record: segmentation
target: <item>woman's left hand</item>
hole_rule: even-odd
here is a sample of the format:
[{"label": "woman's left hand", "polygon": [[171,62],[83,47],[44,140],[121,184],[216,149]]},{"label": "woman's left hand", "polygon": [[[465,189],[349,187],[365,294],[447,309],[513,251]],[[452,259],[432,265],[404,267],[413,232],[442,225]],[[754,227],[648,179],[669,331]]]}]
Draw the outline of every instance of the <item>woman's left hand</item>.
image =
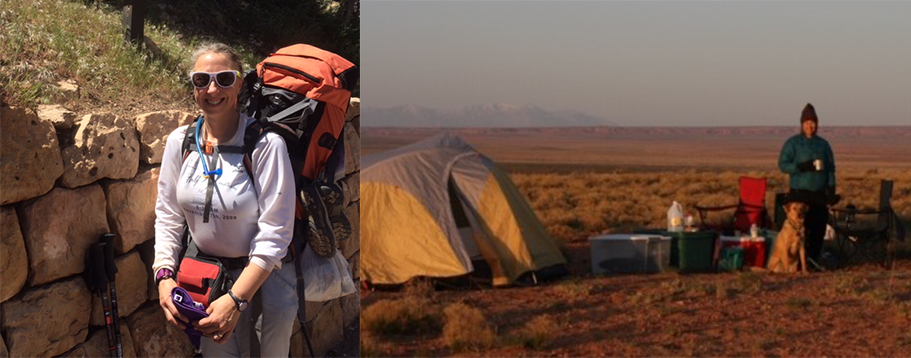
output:
[{"label": "woman's left hand", "polygon": [[212,338],[216,343],[223,344],[229,340],[239,320],[241,314],[236,308],[234,300],[227,294],[220,297],[210,304],[206,311],[210,315],[200,320],[195,324],[195,328],[207,336]]}]

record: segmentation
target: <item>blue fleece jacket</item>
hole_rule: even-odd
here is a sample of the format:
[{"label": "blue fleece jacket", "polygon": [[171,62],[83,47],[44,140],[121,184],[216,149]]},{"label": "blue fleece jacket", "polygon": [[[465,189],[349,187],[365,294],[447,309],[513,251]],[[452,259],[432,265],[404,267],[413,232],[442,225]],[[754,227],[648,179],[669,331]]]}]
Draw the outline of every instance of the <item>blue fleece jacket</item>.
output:
[{"label": "blue fleece jacket", "polygon": [[[830,187],[834,190],[835,184],[835,163],[832,150],[827,140],[815,135],[808,139],[802,134],[797,134],[788,139],[782,147],[778,163],[781,171],[790,175],[789,188],[816,191],[820,191]],[[798,167],[800,163],[816,159],[823,159],[823,171],[801,171]]]}]

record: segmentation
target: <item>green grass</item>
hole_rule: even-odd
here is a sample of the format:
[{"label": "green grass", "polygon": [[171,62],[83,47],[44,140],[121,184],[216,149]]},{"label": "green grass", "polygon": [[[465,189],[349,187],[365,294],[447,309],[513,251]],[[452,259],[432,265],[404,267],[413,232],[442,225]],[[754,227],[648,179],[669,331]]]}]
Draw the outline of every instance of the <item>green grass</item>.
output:
[{"label": "green grass", "polygon": [[0,27],[5,29],[0,35],[0,82],[5,84],[3,98],[4,102],[31,107],[38,104],[54,102],[58,94],[55,88],[58,81],[69,79],[75,80],[80,87],[80,102],[88,101],[104,103],[124,102],[133,99],[153,100],[162,102],[189,101],[189,87],[183,79],[188,67],[181,61],[190,55],[192,43],[181,42],[176,33],[160,26],[147,26],[146,33],[161,49],[161,56],[153,57],[149,51],[138,51],[123,42],[120,14],[104,9],[104,5],[87,5],[83,3],[58,0],[39,0],[35,1],[6,1],[0,16]]},{"label": "green grass", "polygon": [[[344,25],[337,24],[338,10],[331,7],[328,0],[307,1],[282,10],[281,4],[292,5],[288,2],[270,1],[251,2],[239,0],[222,0],[222,9],[217,9],[209,2],[190,0],[175,2],[148,1],[144,36],[153,42],[156,48],[128,45],[123,40],[121,1],[11,0],[2,2],[0,10],[0,85],[0,97],[5,104],[35,108],[38,104],[61,103],[73,110],[109,111],[116,112],[150,108],[193,108],[191,89],[185,77],[191,67],[189,56],[200,43],[214,40],[228,43],[240,53],[246,69],[253,67],[278,46],[275,34],[281,34],[282,47],[297,42],[310,43],[345,55],[357,64],[358,57],[350,54],[358,49],[359,27],[357,18]],[[56,84],[64,80],[73,80],[79,87],[78,97],[62,96]],[[299,12],[305,4],[309,10],[305,20]],[[256,23],[240,30],[239,22]],[[207,14],[200,21],[199,13]]]}]

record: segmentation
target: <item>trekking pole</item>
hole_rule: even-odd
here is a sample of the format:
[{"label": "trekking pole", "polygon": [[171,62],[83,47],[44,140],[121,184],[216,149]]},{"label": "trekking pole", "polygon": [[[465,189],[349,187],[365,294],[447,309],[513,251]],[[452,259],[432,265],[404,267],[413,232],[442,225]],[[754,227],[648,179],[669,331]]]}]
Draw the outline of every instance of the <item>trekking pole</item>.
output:
[{"label": "trekking pole", "polygon": [[119,313],[117,303],[117,298],[115,284],[115,277],[117,270],[114,259],[114,246],[113,239],[116,235],[108,233],[102,235],[101,240],[104,248],[103,253],[104,271],[109,288],[112,324],[114,329],[114,336],[116,340],[116,357],[120,358],[123,356],[122,349],[122,342],[119,324]]},{"label": "trekking pole", "polygon": [[313,354],[312,346],[309,335],[308,334],[306,330],[306,326],[305,323],[301,325],[301,331],[305,338],[309,352],[311,357],[315,357],[314,352]]},{"label": "trekking pole", "polygon": [[[312,347],[311,341],[306,329],[306,307],[304,277],[300,261],[303,261],[298,258],[294,263],[297,274],[297,289],[299,297],[299,308],[298,315],[301,332],[305,339],[307,344],[307,347],[311,357],[315,357]],[[298,255],[302,254],[303,250],[302,249]]]},{"label": "trekking pole", "polygon": [[295,226],[295,232],[291,247],[291,254],[295,256],[293,264],[295,269],[299,307],[298,310],[298,318],[300,325],[300,330],[306,341],[310,357],[315,357],[312,347],[311,341],[306,329],[306,314],[305,285],[303,269],[301,264],[303,260],[302,257],[304,250],[308,244],[306,240],[309,230],[302,227],[309,224],[306,219],[304,224],[297,223]]},{"label": "trekking pole", "polygon": [[87,264],[88,278],[90,289],[93,293],[101,296],[102,302],[103,312],[109,346],[112,358],[117,358],[116,353],[116,341],[113,324],[111,318],[110,303],[106,292],[107,278],[104,269],[104,243],[92,243],[89,249]]}]

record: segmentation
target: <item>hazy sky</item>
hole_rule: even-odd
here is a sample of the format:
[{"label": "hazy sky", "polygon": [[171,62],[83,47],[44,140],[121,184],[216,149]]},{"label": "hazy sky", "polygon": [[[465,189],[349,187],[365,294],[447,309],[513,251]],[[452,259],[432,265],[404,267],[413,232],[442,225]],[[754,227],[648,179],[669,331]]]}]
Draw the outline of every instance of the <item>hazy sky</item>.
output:
[{"label": "hazy sky", "polygon": [[532,104],[548,110],[574,109],[624,125],[798,125],[800,111],[808,101],[816,106],[821,125],[911,125],[911,2],[751,2],[729,1],[699,2],[677,1],[666,2],[450,1],[388,1],[366,0],[361,2],[361,88],[365,107],[385,107],[407,104],[443,109],[490,103]]}]

